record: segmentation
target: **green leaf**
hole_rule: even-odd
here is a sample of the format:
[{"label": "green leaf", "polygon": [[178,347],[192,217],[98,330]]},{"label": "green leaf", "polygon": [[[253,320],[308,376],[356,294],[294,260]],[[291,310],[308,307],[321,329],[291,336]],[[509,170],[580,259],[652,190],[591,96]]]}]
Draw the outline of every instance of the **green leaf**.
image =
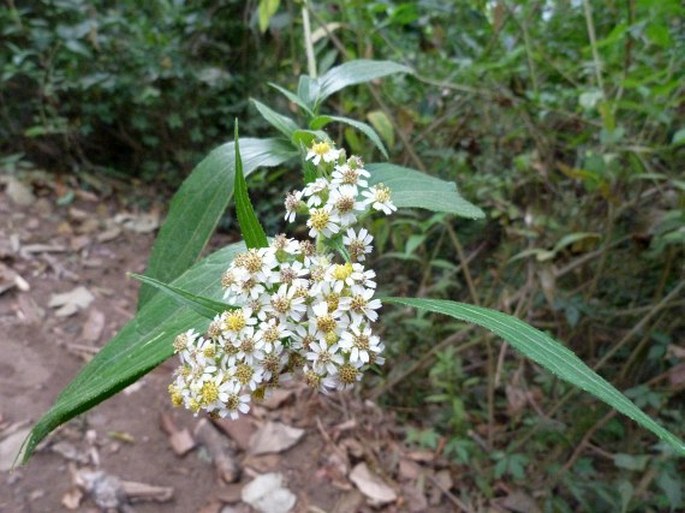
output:
[{"label": "green leaf", "polygon": [[685,143],[685,128],[682,128],[677,131],[674,134],[672,138],[672,145],[679,145]]},{"label": "green leaf", "polygon": [[[334,93],[348,86],[368,82],[389,75],[399,73],[413,73],[414,71],[410,67],[390,61],[383,61],[361,59],[348,62],[331,69],[314,81],[315,87],[309,86],[308,97],[312,103],[317,105]],[[300,97],[306,97],[302,93]]]},{"label": "green leaf", "polygon": [[329,115],[321,115],[314,118],[310,123],[310,127],[316,130],[322,128],[331,122],[339,122],[353,127],[365,134],[381,152],[386,159],[389,158],[387,151],[378,135],[373,128],[365,123],[345,117]]},{"label": "green leaf", "polygon": [[238,221],[243,237],[248,248],[259,248],[268,246],[267,236],[256,215],[249,196],[246,182],[243,173],[243,167],[239,148],[238,123],[236,118],[235,127],[235,179],[234,183],[236,211]]},{"label": "green leaf", "polygon": [[258,7],[258,19],[260,32],[264,33],[268,29],[270,21],[273,16],[277,11],[280,4],[280,0],[260,0]]},{"label": "green leaf", "polygon": [[325,132],[318,130],[313,130],[299,129],[294,132],[291,139],[292,144],[297,147],[301,147],[308,148],[316,140],[328,140],[329,138]]},{"label": "green leaf", "polygon": [[178,304],[182,306],[187,306],[200,315],[211,320],[217,315],[229,310],[235,309],[237,307],[203,296],[196,295],[184,290],[145,276],[129,272],[129,276],[144,283],[146,283],[160,290],[167,295],[175,299]]},{"label": "green leaf", "polygon": [[[235,162],[234,142],[229,142],[215,149],[198,165],[184,182],[172,199],[166,221],[161,228],[151,252],[146,275],[168,284],[196,262],[224,212],[233,193]],[[243,168],[246,176],[259,167],[274,167],[300,154],[291,145],[279,139],[263,139],[243,138],[240,142],[242,149]],[[139,311],[156,293],[156,289],[146,284],[140,288],[138,307]]]},{"label": "green leaf", "polygon": [[[147,302],[134,319],[127,323],[115,337],[102,349],[95,356],[65,388],[57,398],[54,405],[39,419],[26,440],[23,461],[27,461],[40,441],[58,426],[79,414],[88,410],[132,383],[153,369],[173,354],[172,342],[176,335],[190,328],[205,330],[208,321],[197,312],[177,304],[174,299],[163,294],[157,294]],[[191,268],[170,284],[176,288],[207,297],[217,297],[222,293],[218,277],[238,253],[245,250],[244,243],[237,243],[217,251]]]},{"label": "green leaf", "polygon": [[289,141],[294,133],[299,128],[296,122],[290,118],[277,112],[255,99],[251,99],[251,101],[265,120],[284,135]]},{"label": "green leaf", "polygon": [[405,298],[385,298],[384,302],[407,306],[447,315],[457,319],[473,323],[483,327],[498,335],[526,356],[562,379],[590,393],[652,432],[675,448],[680,454],[685,456],[685,443],[669,431],[661,426],[608,382],[591,369],[570,350],[546,334],[516,318],[498,311],[476,306],[444,300]]},{"label": "green leaf", "polygon": [[277,84],[269,82],[268,85],[282,93],[287,98],[292,102],[299,106],[311,117],[315,115],[308,104],[304,100],[294,93],[282,87]]},{"label": "green leaf", "polygon": [[464,199],[459,193],[456,186],[453,182],[448,182],[412,169],[387,163],[375,163],[366,165],[366,169],[372,174],[368,183],[373,184],[383,183],[391,189],[392,200],[397,207],[422,208],[434,211],[451,213],[465,218],[478,219],[486,216],[481,209]]},{"label": "green leaf", "polygon": [[395,134],[393,125],[387,115],[382,110],[376,110],[368,113],[367,118],[371,124],[390,148],[394,147],[395,141]]}]

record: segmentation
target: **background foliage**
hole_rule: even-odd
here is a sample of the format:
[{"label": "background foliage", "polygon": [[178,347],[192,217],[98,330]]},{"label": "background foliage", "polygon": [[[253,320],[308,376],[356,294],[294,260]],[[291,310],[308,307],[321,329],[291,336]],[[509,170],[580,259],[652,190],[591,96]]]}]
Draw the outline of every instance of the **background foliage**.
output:
[{"label": "background foliage", "polygon": [[[683,434],[683,282],[685,123],[685,11],[678,1],[468,1],[347,1],[312,5],[319,72],[351,58],[391,59],[416,68],[416,76],[399,75],[367,88],[351,88],[335,96],[328,109],[375,126],[394,161],[458,183],[462,193],[489,213],[485,222],[457,221],[447,215],[413,212],[375,223],[385,293],[459,299],[509,312],[565,341],[585,360],[676,433]],[[243,134],[258,135],[265,126],[247,101],[251,95],[283,112],[294,111],[266,82],[288,84],[304,67],[299,6],[283,1],[261,35],[257,2],[150,2],[143,8],[131,2],[79,2],[74,0],[36,3],[33,7],[1,10],[0,149],[59,171],[115,172],[175,183],[209,148],[230,139],[232,118],[239,114]],[[676,511],[683,507],[683,467],[642,431],[508,351],[461,325],[393,309],[384,314],[392,362],[367,392],[408,421],[408,440],[436,450],[463,471],[463,497],[491,496],[505,485],[539,496],[547,511]],[[274,204],[298,177],[286,167],[276,174],[256,173],[250,180],[255,206],[269,233],[283,227]],[[330,125],[328,133],[356,153],[378,159],[374,145],[343,125]]]}]

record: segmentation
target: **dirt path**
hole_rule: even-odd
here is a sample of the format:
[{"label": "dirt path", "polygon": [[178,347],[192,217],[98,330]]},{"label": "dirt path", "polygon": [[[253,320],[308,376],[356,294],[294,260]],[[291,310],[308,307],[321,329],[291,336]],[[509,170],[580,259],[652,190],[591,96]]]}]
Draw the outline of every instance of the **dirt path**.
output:
[{"label": "dirt path", "polygon": [[[413,452],[395,441],[397,428],[377,407],[348,396],[323,397],[298,387],[281,390],[241,421],[214,425],[171,407],[165,393],[174,362],[167,362],[140,382],[59,429],[42,446],[27,466],[0,473],[0,513],[21,513],[71,511],[96,512],[108,505],[102,493],[116,491],[112,511],[203,513],[257,512],[240,499],[246,486],[262,474],[277,473],[283,478],[284,494],[269,511],[334,512],[372,511],[371,502],[382,504],[381,511],[454,511],[456,497],[443,493],[453,485],[450,475],[429,453]],[[113,200],[105,200],[77,190],[68,205],[58,206],[55,191],[33,187],[18,195],[9,181],[0,193],[0,435],[0,464],[7,466],[7,449],[12,449],[92,354],[133,316],[137,284],[124,278],[125,271],[143,272],[156,225],[155,212],[131,212]],[[56,305],[55,294],[70,293],[64,305]],[[265,491],[274,491],[274,484],[267,484]]]}]

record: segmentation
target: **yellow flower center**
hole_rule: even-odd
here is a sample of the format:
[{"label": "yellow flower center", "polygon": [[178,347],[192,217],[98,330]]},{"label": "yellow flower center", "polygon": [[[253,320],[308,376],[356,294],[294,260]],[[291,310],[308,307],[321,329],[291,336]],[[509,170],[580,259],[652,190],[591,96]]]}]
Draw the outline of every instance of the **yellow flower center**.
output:
[{"label": "yellow flower center", "polygon": [[183,351],[186,347],[188,343],[188,339],[186,335],[184,334],[179,334],[175,339],[173,343],[173,345],[175,352],[179,352]]},{"label": "yellow flower center", "polygon": [[254,369],[252,366],[242,363],[236,367],[235,377],[241,384],[246,385],[251,379],[254,373]]},{"label": "yellow flower center", "polygon": [[333,292],[326,297],[326,301],[328,309],[328,313],[333,312],[338,308],[339,304],[340,297],[337,293]]},{"label": "yellow flower center", "polygon": [[348,262],[344,264],[338,264],[333,267],[332,273],[333,277],[337,280],[343,281],[350,277],[353,271],[353,268],[351,263]]},{"label": "yellow flower center", "polygon": [[328,153],[331,149],[330,145],[326,142],[320,142],[312,145],[311,150],[312,152],[321,157]]},{"label": "yellow flower center", "polygon": [[351,364],[348,361],[339,367],[339,378],[341,382],[347,385],[355,383],[357,376],[359,371]]},{"label": "yellow flower center", "polygon": [[179,390],[176,386],[172,384],[168,389],[170,396],[171,402],[174,407],[178,407],[182,405],[183,401],[183,397]]},{"label": "yellow flower center", "polygon": [[390,201],[391,195],[390,189],[386,186],[382,184],[379,184],[376,189],[376,193],[375,196],[377,201],[383,203]]},{"label": "yellow flower center", "polygon": [[337,323],[333,317],[329,315],[324,315],[316,318],[316,322],[317,320],[317,325],[318,329],[327,334],[331,332],[335,329]]},{"label": "yellow flower center", "polygon": [[232,331],[239,331],[243,329],[246,325],[246,321],[242,311],[240,310],[236,310],[228,314],[224,322],[225,329]]},{"label": "yellow flower center", "polygon": [[200,401],[202,406],[207,406],[216,401],[218,397],[218,387],[212,382],[205,382],[202,387],[200,391]]},{"label": "yellow flower center", "polygon": [[311,225],[314,229],[318,231],[322,231],[328,224],[330,220],[330,214],[326,210],[322,209],[313,209],[310,213],[310,221]]}]

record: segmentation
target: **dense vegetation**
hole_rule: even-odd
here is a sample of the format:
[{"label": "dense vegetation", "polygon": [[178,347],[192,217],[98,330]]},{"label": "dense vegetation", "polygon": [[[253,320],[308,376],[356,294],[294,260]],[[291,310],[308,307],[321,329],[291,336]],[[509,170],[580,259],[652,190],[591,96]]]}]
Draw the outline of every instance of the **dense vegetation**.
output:
[{"label": "dense vegetation", "polygon": [[[393,160],[457,182],[464,195],[487,210],[485,222],[458,222],[449,216],[416,212],[377,222],[374,228],[383,264],[383,283],[387,293],[459,299],[512,313],[566,341],[580,356],[676,433],[683,434],[683,300],[685,117],[685,11],[678,1],[539,2],[470,1],[374,2],[350,1],[312,6],[319,73],[350,58],[385,58],[413,66],[417,74],[393,77],[374,87],[346,89],[329,104],[346,116],[367,120],[379,131]],[[246,103],[251,95],[275,104],[285,101],[267,83],[291,83],[305,68],[299,5],[284,2],[271,18],[265,3],[207,2],[192,6],[158,1],[141,8],[132,2],[80,2],[73,0],[0,11],[3,36],[0,133],[3,153],[62,171],[123,174],[174,183],[211,147],[228,139],[233,115],[242,116],[242,133],[270,133]],[[385,333],[392,362],[366,392],[406,419],[410,442],[437,450],[463,471],[463,497],[491,496],[504,486],[526,490],[550,511],[674,511],[683,507],[683,466],[642,431],[484,336],[454,324],[413,317],[397,309],[385,314]],[[268,227],[280,226],[268,203],[279,199],[291,170],[258,174],[259,211]],[[353,151],[377,159],[372,145],[349,128],[328,133]]]}]

